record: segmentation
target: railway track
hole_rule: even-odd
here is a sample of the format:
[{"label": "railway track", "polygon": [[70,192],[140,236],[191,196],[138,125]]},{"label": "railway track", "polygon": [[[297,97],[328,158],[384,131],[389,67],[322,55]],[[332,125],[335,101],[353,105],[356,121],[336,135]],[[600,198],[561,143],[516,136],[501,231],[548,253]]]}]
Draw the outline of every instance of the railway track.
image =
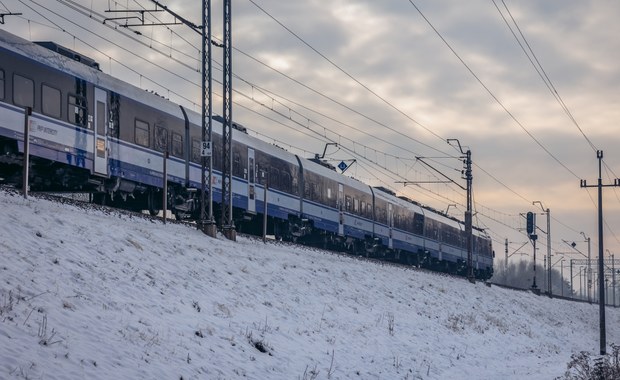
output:
[{"label": "railway track", "polygon": [[[163,222],[163,216],[153,216],[147,213],[138,212],[92,203],[88,193],[65,193],[43,192],[30,192],[29,196],[63,204],[70,205],[84,209],[97,210],[109,215],[123,215],[132,218],[146,220],[159,223]],[[424,268],[378,258],[355,255],[349,253],[300,244],[293,242],[270,239],[266,239],[264,243],[279,246],[300,247],[309,250],[331,254],[377,265],[393,267],[419,273],[426,273],[435,276],[439,276],[457,281],[469,282],[467,278],[447,273],[439,272]],[[547,292],[538,292],[534,294],[574,302],[595,304],[586,300],[546,293]],[[532,292],[532,290],[515,287],[490,281],[483,281],[488,287],[495,286],[521,292]],[[0,184],[0,190],[16,196],[21,196],[21,190],[12,185]],[[166,223],[182,225],[192,228],[197,228],[197,224],[193,221],[177,220],[173,218],[167,218]],[[236,235],[258,242],[263,242],[262,237],[241,232]],[[619,307],[611,305],[606,305],[610,307]]]}]

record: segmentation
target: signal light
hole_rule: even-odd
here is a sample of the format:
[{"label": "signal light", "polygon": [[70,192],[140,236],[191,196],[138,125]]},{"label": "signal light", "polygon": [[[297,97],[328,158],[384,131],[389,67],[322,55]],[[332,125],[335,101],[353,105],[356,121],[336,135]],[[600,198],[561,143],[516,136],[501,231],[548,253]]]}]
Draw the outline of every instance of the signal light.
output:
[{"label": "signal light", "polygon": [[534,234],[535,230],[535,214],[532,212],[528,212],[526,218],[526,230],[528,234],[529,235],[530,235]]}]

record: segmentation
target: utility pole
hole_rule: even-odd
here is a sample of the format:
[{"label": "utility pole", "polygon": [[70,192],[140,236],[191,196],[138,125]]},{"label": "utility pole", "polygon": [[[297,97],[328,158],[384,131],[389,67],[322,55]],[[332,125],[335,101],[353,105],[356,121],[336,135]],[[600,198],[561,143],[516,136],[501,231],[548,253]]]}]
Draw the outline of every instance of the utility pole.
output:
[{"label": "utility pole", "polygon": [[615,268],[615,264],[614,266],[615,261],[613,253],[611,256],[612,258],[612,280],[613,300],[613,305],[615,308],[616,304],[616,278],[615,273],[616,275]]},{"label": "utility pole", "polygon": [[546,262],[548,263],[547,274],[547,291],[550,297],[552,294],[552,284],[551,279],[552,281],[551,260],[551,244],[550,221],[550,209],[548,208],[545,209],[541,201],[534,201],[531,205],[539,204],[544,214],[546,214],[547,220],[547,228],[546,232],[547,236],[547,251]]},{"label": "utility pole", "polygon": [[465,230],[467,250],[467,278],[471,283],[475,283],[474,267],[473,262],[473,228],[472,224],[473,220],[472,208],[472,184],[473,180],[472,171],[472,167],[471,150],[464,151],[458,139],[447,139],[447,143],[449,144],[453,141],[457,143],[460,151],[464,156],[461,157],[464,161],[463,179],[466,179],[466,202],[467,208],[465,212]]},{"label": "utility pole", "polygon": [[413,182],[407,181],[399,182],[405,185],[415,183],[452,183],[466,191],[467,202],[467,208],[465,212],[464,218],[467,253],[467,277],[471,283],[475,283],[475,279],[473,257],[473,216],[472,207],[473,209],[472,184],[473,179],[472,172],[471,150],[464,151],[458,139],[447,139],[447,143],[451,145],[451,142],[456,142],[462,155],[458,158],[463,159],[464,168],[462,171],[462,179],[466,179],[466,185],[465,187],[423,160],[425,158],[416,156],[416,160],[445,178],[448,181],[434,181],[430,182],[422,181],[417,181]]},{"label": "utility pole", "polygon": [[534,293],[539,294],[538,287],[536,283],[536,242],[537,238],[536,229],[536,214],[532,212],[528,212],[526,215],[526,230],[527,234],[533,245],[533,282],[531,288]]},{"label": "utility pole", "polygon": [[581,232],[582,236],[583,236],[588,247],[587,266],[586,272],[587,280],[587,296],[588,302],[591,302],[592,284],[592,279],[591,258],[591,242],[590,237],[587,237],[584,232]]},{"label": "utility pole", "polygon": [[[155,5],[155,9],[150,10],[140,9],[115,10],[109,9],[105,13],[136,13],[141,16],[105,18],[103,23],[114,20],[125,20],[123,27],[177,25],[184,24],[201,35],[202,45],[201,58],[201,91],[202,95],[201,104],[202,113],[201,150],[201,183],[200,220],[197,225],[203,232],[212,237],[216,237],[216,228],[213,213],[213,185],[212,174],[213,168],[212,153],[213,149],[212,140],[212,44],[222,47],[212,41],[211,24],[211,0],[202,0],[202,25],[197,25],[184,18],[156,0],[151,0]],[[144,13],[158,12],[164,11],[173,16],[175,21],[171,23],[166,22],[152,23],[145,23]],[[139,19],[140,23],[128,24],[128,19]],[[208,202],[205,196],[208,192]],[[208,216],[206,210],[208,206]]]},{"label": "utility pole", "polygon": [[564,294],[564,286],[563,269],[563,265],[564,259],[562,259],[560,263],[561,265],[561,295],[563,298]]},{"label": "utility pole", "polygon": [[598,181],[597,185],[587,185],[586,180],[580,180],[580,188],[597,187],[598,193],[598,236],[599,256],[598,260],[599,284],[599,310],[600,334],[600,355],[606,355],[606,341],[605,318],[605,311],[604,296],[605,292],[604,273],[604,252],[603,229],[603,215],[602,192],[602,187],[620,186],[619,180],[615,179],[613,184],[602,185],[602,168],[603,150],[597,150],[598,168]]},{"label": "utility pole", "polygon": [[[203,0],[202,13],[202,105],[202,128],[201,136],[202,140],[201,159],[201,211],[199,224],[202,228],[203,232],[212,237],[216,237],[216,227],[213,214],[213,154],[212,131],[212,55],[211,39],[212,37],[211,18],[211,0]],[[207,197],[207,187],[208,189],[208,200]]]},{"label": "utility pole", "polygon": [[573,259],[570,259],[570,298],[573,298]]},{"label": "utility pole", "polygon": [[468,264],[468,278],[471,283],[475,282],[473,263],[473,250],[472,211],[472,179],[473,181],[471,166],[472,166],[471,155],[471,150],[466,150],[465,169],[465,174],[467,193],[467,209],[465,213],[465,229],[467,238]]},{"label": "utility pole", "polygon": [[222,200],[221,204],[222,208],[222,228],[225,236],[230,240],[236,240],[236,232],[233,219],[232,173],[233,165],[232,142],[232,37],[232,13],[231,6],[232,0],[223,0],[223,19],[224,23],[223,46],[223,102],[222,163]]}]

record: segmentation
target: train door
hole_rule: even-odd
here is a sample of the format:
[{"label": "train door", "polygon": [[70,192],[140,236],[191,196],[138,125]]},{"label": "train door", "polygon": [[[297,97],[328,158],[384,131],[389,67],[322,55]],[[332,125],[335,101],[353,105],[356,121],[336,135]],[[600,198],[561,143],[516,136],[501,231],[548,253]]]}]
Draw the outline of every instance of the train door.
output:
[{"label": "train door", "polygon": [[338,184],[338,207],[339,215],[338,234],[341,236],[345,235],[344,234],[344,216],[343,212],[344,204],[344,195],[343,186],[342,184]]},{"label": "train door", "polygon": [[94,129],[94,145],[95,149],[94,160],[94,173],[101,175],[108,176],[108,150],[107,127],[107,92],[104,90],[99,88],[95,88],[95,99],[94,120],[95,124]]},{"label": "train door", "polygon": [[256,213],[256,200],[255,181],[256,177],[255,160],[255,152],[253,148],[248,148],[248,204],[247,211],[251,213]]},{"label": "train door", "polygon": [[394,215],[394,209],[392,204],[388,202],[388,219],[389,235],[388,248],[391,249],[393,248],[393,235]]}]

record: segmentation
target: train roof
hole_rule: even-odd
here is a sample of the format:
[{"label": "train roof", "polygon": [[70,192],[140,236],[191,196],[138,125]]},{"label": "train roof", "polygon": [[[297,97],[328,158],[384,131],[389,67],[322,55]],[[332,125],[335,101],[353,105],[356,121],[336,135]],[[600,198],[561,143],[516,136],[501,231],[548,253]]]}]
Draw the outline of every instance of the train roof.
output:
[{"label": "train roof", "polygon": [[4,30],[0,29],[0,47],[17,54],[30,58],[47,66],[80,78],[94,84],[128,97],[142,103],[161,110],[167,113],[180,117],[183,117],[179,106],[165,99],[160,96],[142,89],[104,73],[95,68],[61,54],[53,50],[16,36]]}]

